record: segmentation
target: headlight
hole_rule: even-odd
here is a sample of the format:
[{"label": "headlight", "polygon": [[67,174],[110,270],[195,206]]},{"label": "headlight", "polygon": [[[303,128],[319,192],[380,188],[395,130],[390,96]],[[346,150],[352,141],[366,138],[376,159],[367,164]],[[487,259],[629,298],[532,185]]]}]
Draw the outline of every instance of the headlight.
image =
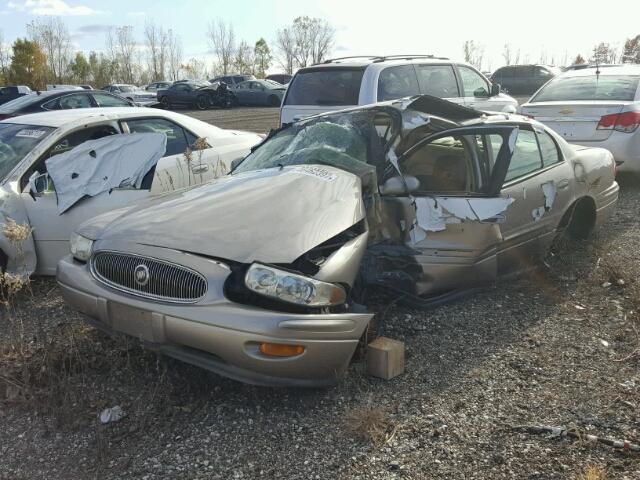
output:
[{"label": "headlight", "polygon": [[88,261],[91,255],[92,250],[93,240],[87,238],[76,233],[72,233],[70,240],[70,249],[72,256],[76,259],[84,262]]},{"label": "headlight", "polygon": [[258,264],[252,264],[245,275],[245,284],[251,290],[257,293],[283,301],[304,306],[314,307],[340,305],[346,301],[346,293],[344,289],[337,285],[316,280],[312,278],[277,269],[269,266]]}]

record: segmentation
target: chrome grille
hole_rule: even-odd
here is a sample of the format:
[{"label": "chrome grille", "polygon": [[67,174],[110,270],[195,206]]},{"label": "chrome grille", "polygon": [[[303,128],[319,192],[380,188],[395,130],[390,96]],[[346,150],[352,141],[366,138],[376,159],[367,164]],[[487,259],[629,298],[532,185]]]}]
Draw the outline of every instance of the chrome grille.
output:
[{"label": "chrome grille", "polygon": [[112,287],[132,294],[163,301],[182,303],[192,303],[203,297],[207,289],[207,284],[205,279],[201,274],[182,266],[152,258],[135,255],[109,251],[96,252],[91,261],[91,270],[95,278]]}]

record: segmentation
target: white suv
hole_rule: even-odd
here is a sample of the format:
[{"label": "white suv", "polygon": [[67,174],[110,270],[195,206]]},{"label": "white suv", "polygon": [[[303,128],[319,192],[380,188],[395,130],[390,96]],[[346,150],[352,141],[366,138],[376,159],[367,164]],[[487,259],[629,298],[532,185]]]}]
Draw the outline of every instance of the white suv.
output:
[{"label": "white suv", "polygon": [[290,123],[305,117],[324,112],[422,94],[428,94],[480,110],[514,113],[518,104],[515,99],[503,93],[475,68],[467,64],[429,55],[414,56],[350,57],[328,60],[322,63],[299,69],[289,84],[281,109],[280,116],[281,124]]}]

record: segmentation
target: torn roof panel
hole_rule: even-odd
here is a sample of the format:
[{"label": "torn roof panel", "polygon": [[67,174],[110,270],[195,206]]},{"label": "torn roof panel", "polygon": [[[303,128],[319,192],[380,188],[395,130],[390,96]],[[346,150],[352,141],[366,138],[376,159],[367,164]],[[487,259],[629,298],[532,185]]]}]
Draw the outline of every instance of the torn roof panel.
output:
[{"label": "torn roof panel", "polygon": [[421,95],[406,106],[407,109],[415,110],[420,112],[445,118],[449,120],[460,121],[483,118],[484,113],[440,98],[428,95]]}]

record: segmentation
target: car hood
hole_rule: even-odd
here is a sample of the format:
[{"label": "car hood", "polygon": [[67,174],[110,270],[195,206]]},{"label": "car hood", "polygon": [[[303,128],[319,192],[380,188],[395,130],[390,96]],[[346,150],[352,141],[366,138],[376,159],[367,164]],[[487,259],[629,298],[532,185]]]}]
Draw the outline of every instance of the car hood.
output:
[{"label": "car hood", "polygon": [[126,211],[111,212],[82,225],[77,232],[97,241],[95,249],[109,249],[109,243],[134,242],[138,244],[169,248],[244,263],[259,261],[270,263],[290,263],[309,250],[350,227],[364,218],[365,214],[361,191],[361,180],[355,175],[329,166],[305,165],[260,170],[222,177],[202,186],[161,196]]}]

